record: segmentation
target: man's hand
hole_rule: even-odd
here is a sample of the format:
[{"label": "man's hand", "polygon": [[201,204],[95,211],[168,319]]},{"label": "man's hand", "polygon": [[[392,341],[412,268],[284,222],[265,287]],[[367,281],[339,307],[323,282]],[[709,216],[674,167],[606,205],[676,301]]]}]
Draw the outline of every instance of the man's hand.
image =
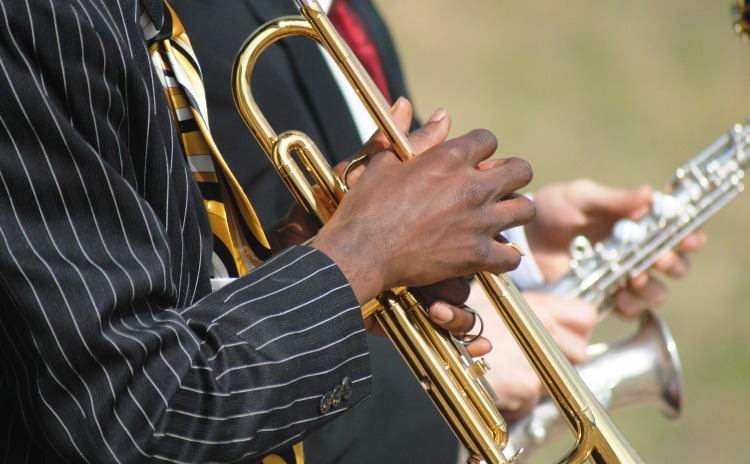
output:
[{"label": "man's hand", "polygon": [[[537,212],[536,219],[525,227],[528,240],[536,261],[546,280],[553,281],[569,270],[569,244],[576,235],[586,236],[592,243],[602,240],[611,234],[613,224],[620,218],[637,219],[647,212],[650,205],[653,189],[648,186],[627,190],[605,186],[589,180],[577,180],[569,182],[549,185],[539,190],[535,197]],[[620,312],[629,317],[636,317],[645,306],[655,307],[664,303],[669,295],[666,287],[649,273],[645,273],[630,280],[628,287],[616,294],[616,303]],[[669,251],[655,263],[654,268],[671,277],[682,277],[690,270],[686,253],[698,251],[705,245],[706,235],[701,229],[687,236],[680,244],[677,250]]]},{"label": "man's hand", "polygon": [[[311,238],[318,232],[319,228],[298,203],[294,203],[290,209],[284,217],[265,231],[272,249],[275,252],[287,247],[300,244]],[[370,138],[360,149],[346,160],[333,167],[333,171],[340,176],[351,160],[366,157],[362,161],[357,163],[349,171],[345,179],[348,187],[352,187],[365,170],[369,162],[369,156],[390,149],[390,143],[382,131],[378,130]],[[450,118],[444,110],[438,109],[428,120],[423,127],[412,133],[412,139],[421,139],[419,146],[429,147],[444,141],[450,128]],[[413,115],[413,108],[408,100],[400,97],[391,108],[391,115],[398,126],[404,133],[408,135]],[[315,185],[313,189],[320,191],[319,186]],[[329,212],[334,213],[332,204]]]},{"label": "man's hand", "polygon": [[[423,305],[430,320],[434,324],[448,331],[457,339],[464,339],[476,325],[476,317],[473,313],[462,308],[467,299],[470,289],[469,284],[465,278],[454,278],[427,286],[411,289]],[[472,335],[475,340],[465,346],[471,356],[482,356],[488,353],[492,348],[490,341],[485,337],[476,338]],[[365,327],[370,333],[383,336],[385,332],[373,316],[365,320]]]},{"label": "man's hand", "polygon": [[[425,286],[417,289],[423,297],[431,322],[449,331],[456,337],[464,336],[474,325],[474,315],[461,309],[460,305],[465,301],[468,294],[468,284],[461,277]],[[276,251],[289,246],[300,244],[315,235],[319,230],[299,205],[295,204],[284,218],[267,231],[272,248]],[[450,129],[450,118],[444,110],[438,109],[428,120],[423,127],[410,134],[410,140],[417,152],[423,151],[444,141]],[[353,186],[364,172],[372,156],[389,149],[390,145],[382,131],[376,131],[357,153],[351,156],[350,160],[366,155],[366,159],[349,171],[346,180],[349,187]],[[407,134],[412,118],[412,105],[402,97],[393,105],[392,115],[402,131]],[[480,356],[491,350],[491,345],[483,336],[468,347],[469,354]],[[376,334],[383,335],[382,329],[372,317],[365,321],[367,330]],[[349,160],[336,165],[334,171],[340,176]]]},{"label": "man's hand", "polygon": [[388,151],[371,154],[367,168],[344,198],[331,219],[319,232],[312,244],[333,259],[348,278],[361,304],[386,289],[402,286],[416,287],[484,270],[503,274],[519,264],[520,256],[515,249],[495,240],[499,233],[507,228],[526,223],[534,216],[534,206],[529,200],[514,192],[530,182],[532,174],[528,163],[518,159],[489,159],[497,147],[497,141],[490,132],[479,130],[446,142],[439,143],[447,134],[450,127],[449,117],[445,116],[429,123],[408,136],[419,156],[403,163]]}]

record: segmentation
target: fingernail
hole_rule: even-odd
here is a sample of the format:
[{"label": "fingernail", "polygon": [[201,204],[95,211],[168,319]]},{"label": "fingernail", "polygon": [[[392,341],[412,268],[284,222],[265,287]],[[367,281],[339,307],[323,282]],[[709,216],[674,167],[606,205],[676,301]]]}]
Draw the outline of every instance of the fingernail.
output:
[{"label": "fingernail", "polygon": [[522,249],[515,244],[511,242],[508,242],[506,245],[518,252],[522,257],[526,255],[525,254]]},{"label": "fingernail", "polygon": [[688,235],[688,236],[684,238],[682,242],[680,244],[680,248],[683,249],[690,249],[697,248],[698,244],[698,237],[695,235]]},{"label": "fingernail", "polygon": [[405,99],[404,97],[398,97],[398,99],[393,103],[392,107],[392,111],[396,109],[402,105],[404,103]]},{"label": "fingernail", "polygon": [[648,282],[648,278],[649,278],[647,273],[642,273],[637,276],[631,279],[630,285],[632,289],[637,289],[645,287],[646,283]]},{"label": "fingernail", "polygon": [[445,117],[447,113],[443,108],[439,108],[432,114],[428,120],[429,123],[433,122],[437,122],[441,120]]},{"label": "fingernail", "polygon": [[513,249],[520,254],[521,257],[526,256],[524,251],[517,245],[513,243],[508,240],[500,233],[499,233],[495,236],[495,240],[500,243],[505,245]]},{"label": "fingernail", "polygon": [[453,312],[449,309],[443,305],[439,303],[434,303],[430,308],[430,317],[438,322],[442,322],[446,323],[452,321],[453,317]]}]

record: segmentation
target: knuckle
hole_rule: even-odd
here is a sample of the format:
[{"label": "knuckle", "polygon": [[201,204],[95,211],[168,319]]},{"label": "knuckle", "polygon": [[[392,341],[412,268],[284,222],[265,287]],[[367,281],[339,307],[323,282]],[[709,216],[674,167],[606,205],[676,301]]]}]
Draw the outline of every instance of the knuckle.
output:
[{"label": "knuckle", "polygon": [[447,162],[451,164],[459,163],[465,158],[463,150],[460,147],[451,145],[451,146],[443,151],[443,157],[446,158]]},{"label": "knuckle", "polygon": [[496,137],[493,133],[488,130],[484,129],[476,129],[470,132],[470,137],[473,142],[481,145],[485,145],[493,151],[495,151],[499,145],[498,141]]},{"label": "knuckle", "polygon": [[426,132],[426,129],[420,128],[411,132],[408,136],[413,145],[417,146],[426,145],[430,145],[432,138],[430,133]]},{"label": "knuckle", "polygon": [[540,386],[538,378],[535,374],[531,372],[527,374],[522,376],[521,383],[526,393],[526,397],[527,401],[534,401],[538,400],[540,396],[539,387]]},{"label": "knuckle", "polygon": [[507,197],[502,200],[502,211],[499,215],[496,225],[504,230],[511,226],[530,223],[536,217],[536,206],[534,202],[525,196],[518,194],[514,194],[511,196]]},{"label": "knuckle", "polygon": [[588,357],[587,354],[586,347],[582,345],[576,345],[576,347],[568,349],[568,353],[565,353],[570,362],[574,364],[578,364],[586,361]]},{"label": "knuckle", "polygon": [[463,195],[463,200],[471,206],[478,206],[484,203],[484,201],[487,195],[487,188],[475,178],[470,179],[462,185]]},{"label": "knuckle", "polygon": [[572,358],[573,363],[578,364],[588,361],[590,357],[588,348],[590,343],[588,337],[580,337],[577,341],[575,349],[575,353]]},{"label": "knuckle", "polygon": [[490,269],[490,271],[497,274],[501,274],[512,271],[518,268],[521,262],[521,255],[517,252],[509,247],[506,246],[507,250],[502,250],[503,257],[495,263],[494,269]]},{"label": "knuckle", "polygon": [[522,223],[527,223],[531,221],[535,218],[536,214],[536,204],[531,200],[527,197],[523,196],[519,196],[519,205],[516,209],[516,221]]},{"label": "knuckle", "polygon": [[530,183],[533,178],[533,170],[529,162],[523,159],[515,157],[512,157],[507,160],[514,174],[518,180],[527,184]]},{"label": "knuckle", "polygon": [[497,405],[500,409],[504,410],[507,412],[516,412],[520,410],[523,406],[523,402],[521,398],[515,397],[509,397],[505,399],[504,398],[503,402]]},{"label": "knuckle", "polygon": [[571,181],[571,185],[574,189],[579,190],[589,190],[596,187],[596,183],[590,179],[586,178],[579,178]]},{"label": "knuckle", "polygon": [[469,258],[471,263],[481,264],[486,262],[490,254],[490,246],[491,246],[488,242],[484,241],[482,242],[478,242],[475,246],[471,248],[471,255]]},{"label": "knuckle", "polygon": [[585,329],[590,330],[594,328],[598,321],[599,315],[599,310],[593,305],[590,304],[586,305],[586,309],[580,312],[580,320],[582,325]]},{"label": "knuckle", "polygon": [[[495,231],[501,226],[497,218],[490,214],[481,213],[483,214],[476,214],[474,223],[475,227],[483,233]],[[493,237],[497,236],[497,233],[493,233]]]}]

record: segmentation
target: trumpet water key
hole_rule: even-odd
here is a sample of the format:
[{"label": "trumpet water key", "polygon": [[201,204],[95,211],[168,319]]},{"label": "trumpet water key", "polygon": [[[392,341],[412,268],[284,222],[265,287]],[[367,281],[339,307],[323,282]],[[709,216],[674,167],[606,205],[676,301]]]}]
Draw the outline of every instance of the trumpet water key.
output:
[{"label": "trumpet water key", "polygon": [[[333,27],[316,0],[297,0],[302,16],[281,18],[262,27],[248,38],[235,60],[232,87],[239,112],[298,201],[310,215],[323,224],[346,192],[345,183],[335,175],[315,145],[306,135],[293,131],[276,134],[258,108],[251,93],[252,70],[260,54],[271,44],[285,37],[302,36],[318,41],[337,63],[379,127],[389,139],[396,154],[404,161],[414,157],[414,151],[405,135],[399,131],[381,94]],[[386,292],[362,308],[363,316],[375,315],[435,405],[467,451],[470,463],[511,463],[516,457],[506,458],[503,452],[508,438],[507,426],[495,407],[483,378],[488,366],[465,355],[449,334],[433,326],[426,317],[418,296],[404,287]],[[522,348],[575,437],[576,444],[560,462],[630,463],[643,462],[551,338],[508,277],[486,273],[477,274],[477,279]],[[319,195],[295,160],[300,160],[320,188]]]},{"label": "trumpet water key", "polygon": [[[650,212],[639,220],[622,219],[614,225],[612,236],[593,245],[586,237],[577,237],[571,244],[571,270],[546,287],[547,291],[560,295],[583,298],[597,304],[603,314],[612,309],[612,295],[625,285],[628,277],[635,276],[648,269],[664,252],[673,247],[744,190],[742,181],[748,161],[748,145],[750,141],[750,126],[738,124],[712,144],[678,169],[663,192],[655,192]],[[638,331],[633,337],[608,345],[594,345],[591,360],[578,368],[582,377],[603,404],[610,410],[644,404],[656,404],[668,418],[677,418],[681,411],[682,386],[680,365],[675,343],[666,325],[655,313],[646,312],[643,317]],[[545,400],[528,414],[510,424],[509,452],[523,448],[526,457],[561,434],[564,429],[564,421],[552,407],[551,401]]]}]

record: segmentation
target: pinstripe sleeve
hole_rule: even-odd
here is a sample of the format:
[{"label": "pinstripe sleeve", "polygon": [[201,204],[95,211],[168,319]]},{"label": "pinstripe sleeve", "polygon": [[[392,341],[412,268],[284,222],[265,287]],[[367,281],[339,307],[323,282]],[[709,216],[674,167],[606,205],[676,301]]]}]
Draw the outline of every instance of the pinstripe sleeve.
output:
[{"label": "pinstripe sleeve", "polygon": [[[186,167],[159,82],[155,79],[137,20],[136,1],[72,0],[0,0],[0,197],[0,443],[7,438],[8,450],[0,449],[7,462],[256,462],[265,452],[290,445],[370,394],[370,371],[363,326],[356,300],[340,270],[321,252],[307,247],[293,247],[223,290],[211,294],[208,276],[211,236],[199,190]],[[336,407],[321,409],[321,398],[351,380],[351,394]]]}]

